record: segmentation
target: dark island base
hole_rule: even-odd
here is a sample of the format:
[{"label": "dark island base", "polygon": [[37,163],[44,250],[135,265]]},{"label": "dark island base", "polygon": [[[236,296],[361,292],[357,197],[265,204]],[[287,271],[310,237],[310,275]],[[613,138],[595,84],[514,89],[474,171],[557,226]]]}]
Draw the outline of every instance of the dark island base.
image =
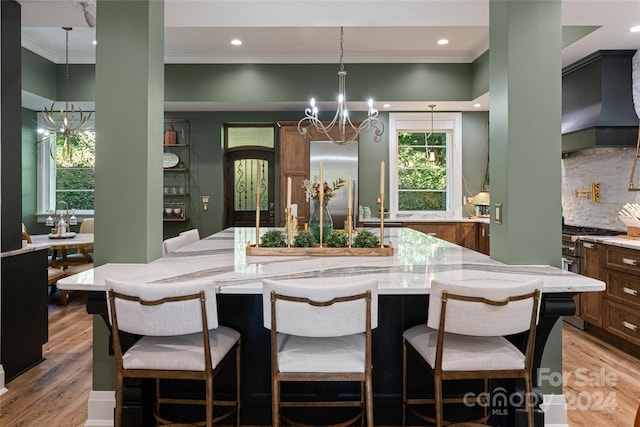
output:
[{"label": "dark island base", "polygon": [[[402,332],[410,327],[425,322],[428,295],[382,295],[379,299],[379,325],[373,335],[373,357],[374,417],[376,425],[401,425],[402,421],[402,358]],[[271,425],[271,416],[269,331],[263,327],[261,295],[242,295],[218,294],[219,322],[234,328],[242,334],[242,352],[241,417],[243,425]],[[153,381],[132,381],[126,383],[124,415],[125,425],[154,425],[152,414],[155,385]],[[501,401],[489,410],[492,415],[488,425],[509,427],[526,425],[526,414],[523,407],[514,407],[516,393],[522,393],[522,386],[518,381],[492,381],[489,388],[501,394],[506,404]],[[545,294],[536,339],[535,367],[539,367],[542,351],[551,329],[559,316],[572,314],[575,309],[571,294]],[[289,400],[299,396],[321,399],[357,397],[358,385],[346,383],[320,385],[292,384],[282,390]],[[432,379],[425,370],[412,360],[409,367],[410,377],[410,393],[432,393]],[[458,405],[445,405],[445,417],[450,420],[469,420],[482,415],[483,408]],[[221,398],[230,397],[233,383],[233,365],[229,364],[218,376],[213,390]],[[482,382],[446,382],[444,394],[461,396],[470,391],[477,393],[482,392]],[[297,419],[316,425],[334,421],[326,418],[326,414],[336,414],[330,408],[325,414],[306,411]],[[167,385],[175,394],[201,394],[201,385],[182,382]],[[105,314],[106,304],[103,294],[95,293],[88,300],[88,312],[96,314]],[[199,419],[198,408],[183,408],[174,414],[178,420]],[[535,426],[544,426],[544,415],[541,409],[536,407]],[[406,423],[419,426],[424,423],[410,415]],[[541,403],[541,391],[536,387],[537,403]],[[519,344],[523,337],[513,337],[513,343]]]}]

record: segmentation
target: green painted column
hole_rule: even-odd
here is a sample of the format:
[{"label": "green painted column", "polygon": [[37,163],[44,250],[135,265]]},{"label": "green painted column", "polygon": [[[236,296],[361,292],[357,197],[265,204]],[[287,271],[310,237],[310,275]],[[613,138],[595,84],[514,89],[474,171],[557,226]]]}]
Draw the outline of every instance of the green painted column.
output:
[{"label": "green painted column", "polygon": [[[491,257],[508,264],[547,264],[560,267],[561,263],[561,62],[562,37],[560,0],[537,1],[521,0],[490,0],[490,88],[491,98],[490,121],[490,185],[492,209],[491,226]],[[544,349],[543,366],[554,372],[562,372],[561,335],[553,333]],[[543,384],[544,393],[562,393],[562,387]],[[501,213],[501,223],[498,222],[497,213]]]},{"label": "green painted column", "polygon": [[[161,257],[162,232],[162,158],[164,99],[164,0],[98,0],[97,7],[96,90],[96,142],[95,263],[132,262],[146,263]],[[114,363],[103,347],[108,340],[107,328],[101,318],[94,321],[94,390],[114,390]]]}]

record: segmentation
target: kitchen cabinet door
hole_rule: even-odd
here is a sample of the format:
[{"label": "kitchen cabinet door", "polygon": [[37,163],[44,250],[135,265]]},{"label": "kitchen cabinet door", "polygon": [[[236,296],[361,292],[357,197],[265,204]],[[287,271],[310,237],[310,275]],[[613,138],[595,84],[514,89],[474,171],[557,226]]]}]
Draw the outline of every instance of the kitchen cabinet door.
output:
[{"label": "kitchen cabinet door", "polygon": [[[599,327],[603,326],[603,292],[584,292],[579,295],[580,299],[580,316],[584,321]],[[602,258],[603,252],[599,244],[588,242],[581,242],[582,247],[581,266],[581,274],[595,279],[602,280]]]},{"label": "kitchen cabinet door", "polygon": [[490,224],[480,223],[478,226],[478,251],[489,256],[490,252]]},{"label": "kitchen cabinet door", "polygon": [[434,222],[432,223],[424,222],[418,223],[405,223],[404,226],[433,236],[455,244],[460,244],[460,223]]},{"label": "kitchen cabinet door", "polygon": [[461,233],[461,245],[466,248],[477,251],[478,249],[478,224],[474,222],[462,222],[460,227]]}]

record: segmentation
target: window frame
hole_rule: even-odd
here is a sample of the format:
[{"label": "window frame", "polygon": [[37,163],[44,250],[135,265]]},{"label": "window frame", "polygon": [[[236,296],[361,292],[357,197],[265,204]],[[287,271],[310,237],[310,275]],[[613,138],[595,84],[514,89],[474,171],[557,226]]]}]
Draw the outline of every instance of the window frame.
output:
[{"label": "window frame", "polygon": [[[36,180],[36,217],[38,223],[44,223],[49,215],[57,210],[55,205],[56,197],[56,168],[55,159],[51,156],[50,151],[51,144],[55,144],[55,135],[51,134],[48,136],[38,140],[36,152],[37,177]],[[80,223],[81,219],[94,217],[95,209],[89,210],[74,210],[74,214]],[[95,131],[95,112],[92,117],[85,126],[85,130]],[[37,129],[43,129],[43,125],[42,112],[37,112]],[[45,141],[46,137],[50,141]]]},{"label": "window frame", "polygon": [[447,147],[447,205],[445,211],[398,211],[398,132],[431,132],[432,127],[431,123],[432,117],[430,112],[423,113],[389,113],[389,209],[392,214],[403,216],[418,215],[427,217],[449,219],[462,219],[462,155],[462,114],[458,112],[433,113],[433,133],[451,133],[450,143]]}]

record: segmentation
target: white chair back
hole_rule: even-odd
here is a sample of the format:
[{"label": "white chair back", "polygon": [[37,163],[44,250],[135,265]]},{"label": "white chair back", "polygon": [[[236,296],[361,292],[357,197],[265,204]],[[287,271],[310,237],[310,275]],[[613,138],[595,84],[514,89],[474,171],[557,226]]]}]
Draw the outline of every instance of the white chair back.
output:
[{"label": "white chair back", "polygon": [[79,229],[79,233],[90,234],[94,233],[94,218],[85,218],[81,223]]},{"label": "white chair back", "polygon": [[167,254],[175,251],[189,243],[188,242],[188,238],[179,234],[178,236],[164,240],[163,245],[163,254]]},{"label": "white chair back", "polygon": [[[350,335],[366,332],[366,299],[360,299],[352,301],[340,302],[325,306],[316,306],[304,303],[281,300],[276,301],[276,322],[277,332],[293,335],[312,337],[333,337]],[[364,293],[371,290],[371,329],[376,328],[378,324],[378,281],[372,281],[350,284],[339,283],[334,285],[315,286],[300,284],[281,283],[265,279],[263,283],[263,318],[265,328],[271,329],[271,291],[277,294],[310,299],[316,302],[325,302],[337,297],[347,297]]]},{"label": "white chair back", "polygon": [[[505,336],[530,330],[531,325],[534,297],[513,301],[503,305],[492,305],[480,302],[476,302],[448,299],[446,305],[445,332],[465,335],[480,336]],[[536,289],[541,291],[543,284],[542,278],[524,282],[499,282],[479,283],[449,282],[432,279],[431,285],[427,324],[430,328],[439,329],[443,290],[451,294],[483,298],[487,300],[503,302],[512,297],[533,293]],[[538,313],[541,304],[538,304]]]},{"label": "white chair back", "polygon": [[[135,300],[130,300],[118,298],[114,299],[118,325],[118,330],[134,334],[153,336],[166,336],[181,335],[202,332],[202,321],[200,299],[195,299],[184,301],[170,302],[154,305],[143,305],[137,298],[144,301],[158,301],[165,298],[196,294],[203,290],[205,295],[207,321],[209,330],[218,328],[218,321],[215,289],[212,285],[202,284],[179,283],[173,284],[151,284],[127,283],[106,279],[107,298],[110,291],[136,298]],[[110,323],[112,320],[111,307],[108,303]]]},{"label": "white chair back", "polygon": [[200,237],[198,229],[192,229],[180,233],[180,236],[183,236],[186,240],[187,244],[193,243],[199,241]]}]

